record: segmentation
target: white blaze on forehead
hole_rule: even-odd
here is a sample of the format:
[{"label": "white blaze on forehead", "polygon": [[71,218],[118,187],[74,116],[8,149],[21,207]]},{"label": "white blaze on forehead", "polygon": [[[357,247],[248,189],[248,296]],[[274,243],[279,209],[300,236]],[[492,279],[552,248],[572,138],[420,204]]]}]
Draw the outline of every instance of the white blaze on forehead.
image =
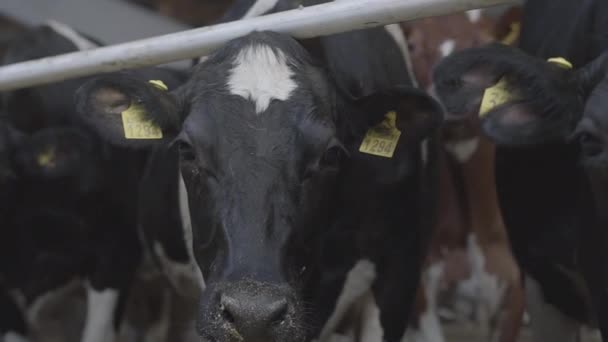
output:
[{"label": "white blaze on forehead", "polygon": [[88,39],[84,37],[80,34],[70,27],[62,23],[58,22],[54,20],[50,20],[45,23],[49,27],[57,33],[67,39],[71,42],[76,46],[78,50],[84,50],[93,49],[99,46]]},{"label": "white blaze on forehead", "polygon": [[466,11],[466,14],[468,18],[471,23],[475,23],[479,21],[481,19],[482,11],[481,9],[476,9],[472,10]]},{"label": "white blaze on forehead", "polygon": [[85,325],[83,331],[82,342],[98,342],[113,341],[116,333],[114,329],[114,323],[115,311],[117,307],[119,294],[116,289],[112,289],[96,290],[87,284],[87,311]]},{"label": "white blaze on forehead", "polygon": [[454,50],[456,45],[454,40],[450,39],[441,43],[439,47],[442,57],[445,57],[451,54]]},{"label": "white blaze on forehead", "polygon": [[254,2],[254,4],[249,9],[246,13],[241,19],[256,17],[264,14],[273,9],[278,1],[279,0],[258,0]]},{"label": "white blaze on forehead", "polygon": [[230,73],[228,81],[228,86],[231,94],[238,95],[255,103],[256,113],[260,113],[266,110],[273,99],[285,101],[297,87],[296,83],[292,78],[294,73],[289,66],[284,53],[279,50],[274,51],[271,47],[264,45],[251,45],[242,49],[236,57],[234,66]]}]

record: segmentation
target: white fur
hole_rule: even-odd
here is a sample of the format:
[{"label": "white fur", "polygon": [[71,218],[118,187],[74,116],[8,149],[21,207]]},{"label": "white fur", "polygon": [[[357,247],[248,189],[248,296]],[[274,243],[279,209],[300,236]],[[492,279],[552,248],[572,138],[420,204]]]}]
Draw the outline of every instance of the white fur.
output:
[{"label": "white fur", "polygon": [[76,46],[78,50],[87,50],[99,47],[98,45],[87,39],[70,27],[64,24],[54,20],[50,20],[45,23],[57,33],[70,41]]},{"label": "white fur", "polygon": [[461,163],[463,163],[469,160],[477,149],[479,144],[479,138],[475,137],[470,139],[454,142],[447,143],[444,145],[447,151],[453,156]]},{"label": "white fur", "polygon": [[566,316],[553,306],[545,302],[543,293],[539,284],[532,277],[526,276],[526,299],[527,305],[531,319],[531,328],[534,341],[539,342],[544,342],[548,341],[555,342],[572,342],[579,341],[580,325],[574,320]]},{"label": "white fur", "polygon": [[384,332],[380,320],[380,310],[375,300],[372,292],[368,290],[368,294],[364,297],[361,318],[362,325],[360,329],[360,341],[383,341]]},{"label": "white fur", "polygon": [[189,204],[187,190],[184,180],[180,172],[178,170],[178,192],[179,194],[178,201],[183,232],[187,250],[190,257],[190,269],[193,270],[196,281],[201,290],[205,288],[205,283],[203,275],[194,258],[193,243],[192,228]]},{"label": "white fur", "polygon": [[185,287],[189,284],[196,284],[202,290],[200,281],[198,277],[199,271],[197,271],[197,267],[194,263],[192,258],[189,259],[188,263],[183,264],[172,260],[167,256],[163,247],[158,241],[155,241],[153,245],[153,250],[161,265],[162,270],[176,290],[181,294],[186,295]]},{"label": "white fur", "polygon": [[402,340],[404,342],[445,342],[437,310],[437,299],[439,292],[440,283],[444,272],[445,266],[443,262],[438,262],[428,267],[424,275],[424,283],[425,295],[427,303],[426,307],[426,311],[421,314],[418,324],[418,329],[409,328]]},{"label": "white fur", "polygon": [[289,66],[286,57],[283,52],[274,50],[268,46],[264,45],[252,45],[242,49],[237,56],[228,81],[228,86],[231,93],[249,99],[255,103],[256,113],[261,113],[267,109],[273,99],[285,101],[297,87],[296,83],[292,78],[294,73]]},{"label": "white fur", "polygon": [[330,341],[337,327],[345,316],[349,309],[370,289],[376,277],[375,265],[370,260],[359,260],[349,272],[346,279],[341,293],[337,301],[336,306],[332,314],[325,324],[319,338],[319,342],[326,342]]},{"label": "white fur", "polygon": [[489,329],[492,319],[496,317],[500,312],[501,304],[504,298],[506,291],[506,283],[493,274],[488,273],[486,269],[486,261],[485,256],[474,234],[470,234],[467,239],[467,250],[468,262],[470,263],[472,272],[471,278],[464,281],[459,284],[460,294],[464,293],[475,301],[477,305],[475,307],[476,318],[482,329]]},{"label": "white fur", "polygon": [[399,24],[391,24],[384,27],[385,29],[393,39],[399,48],[403,57],[405,63],[409,74],[412,80],[414,86],[418,85],[413,69],[413,65],[409,51],[407,40]]},{"label": "white fur", "polygon": [[466,11],[466,14],[468,18],[471,23],[475,23],[479,21],[481,18],[482,14],[482,10],[480,9],[474,9],[472,10]]},{"label": "white fur", "polygon": [[278,1],[279,0],[257,0],[241,19],[243,19],[255,17],[262,15],[266,13],[274,8]]},{"label": "white fur", "polygon": [[25,337],[17,333],[11,332],[9,332],[4,335],[5,336],[0,336],[0,341],[7,342],[28,342],[29,340]]},{"label": "white fur", "polygon": [[107,289],[100,291],[94,289],[87,283],[87,311],[84,329],[81,342],[110,342],[114,341],[116,332],[113,324],[119,295],[117,290],[113,289]]},{"label": "white fur", "polygon": [[445,57],[451,54],[454,50],[456,46],[456,42],[451,39],[449,39],[442,42],[439,47],[440,52],[442,57]]}]

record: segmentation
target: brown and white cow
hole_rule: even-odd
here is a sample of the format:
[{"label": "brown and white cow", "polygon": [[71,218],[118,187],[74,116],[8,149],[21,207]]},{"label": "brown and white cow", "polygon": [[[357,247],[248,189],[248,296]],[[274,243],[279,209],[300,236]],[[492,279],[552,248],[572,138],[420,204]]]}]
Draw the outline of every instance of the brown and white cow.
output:
[{"label": "brown and white cow", "polygon": [[[520,272],[512,253],[496,192],[494,169],[494,145],[481,136],[476,112],[466,116],[450,116],[442,129],[442,149],[440,159],[440,194],[438,218],[414,314],[414,325],[406,337],[406,341],[444,341],[438,312],[441,301],[447,299],[446,293],[453,294],[454,304],[458,311],[476,319],[483,327],[490,328],[488,334],[497,337],[499,341],[516,341],[524,310],[524,295]],[[441,17],[424,19],[404,25],[410,45],[413,67],[420,86],[428,89],[432,88],[431,76],[434,65],[452,52],[502,39],[512,42],[517,40],[517,23],[511,23],[518,15],[518,10],[510,10],[501,18],[492,18],[477,10]]]}]

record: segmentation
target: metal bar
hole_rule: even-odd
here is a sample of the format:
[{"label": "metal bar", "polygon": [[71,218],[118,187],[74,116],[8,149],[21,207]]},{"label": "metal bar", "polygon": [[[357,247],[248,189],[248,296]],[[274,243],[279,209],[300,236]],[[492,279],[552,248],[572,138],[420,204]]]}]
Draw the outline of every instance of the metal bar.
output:
[{"label": "metal bar", "polygon": [[122,0],[0,0],[0,12],[21,22],[30,25],[39,25],[50,19],[56,20],[107,44],[115,44],[158,36],[165,34],[178,32],[192,28],[155,12],[140,7]]},{"label": "metal bar", "polygon": [[379,26],[399,22],[515,2],[511,0],[351,0],[349,1],[337,1],[245,20],[216,25],[122,44],[19,63],[0,68],[0,91],[15,89],[100,73],[160,64],[172,61],[203,56],[230,40],[247,34],[256,30],[269,30],[289,34],[297,38],[308,38]]}]

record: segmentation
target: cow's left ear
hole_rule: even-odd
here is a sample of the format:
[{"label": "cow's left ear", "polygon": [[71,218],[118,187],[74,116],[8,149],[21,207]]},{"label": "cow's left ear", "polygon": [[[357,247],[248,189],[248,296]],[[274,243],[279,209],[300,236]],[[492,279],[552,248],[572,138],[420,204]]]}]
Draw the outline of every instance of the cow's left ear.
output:
[{"label": "cow's left ear", "polygon": [[394,124],[394,128],[402,133],[400,137],[400,142],[413,142],[420,141],[432,134],[441,124],[443,120],[443,113],[440,104],[430,96],[424,92],[416,88],[410,87],[398,87],[388,91],[382,91],[363,98],[356,101],[356,105],[361,111],[362,116],[357,124],[359,128],[368,132],[377,128],[385,128]]}]

